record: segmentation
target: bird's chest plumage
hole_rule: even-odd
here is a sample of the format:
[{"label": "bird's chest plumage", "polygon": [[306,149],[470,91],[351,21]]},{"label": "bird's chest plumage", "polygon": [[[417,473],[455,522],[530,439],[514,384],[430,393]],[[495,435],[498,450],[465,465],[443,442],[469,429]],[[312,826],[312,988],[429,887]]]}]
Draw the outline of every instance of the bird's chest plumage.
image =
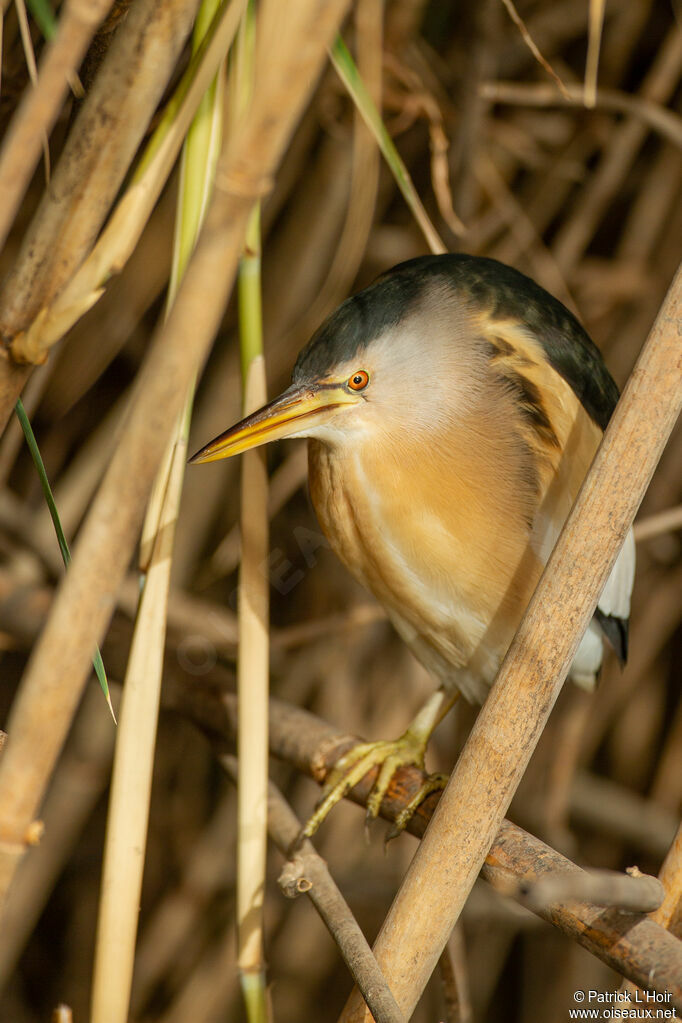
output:
[{"label": "bird's chest plumage", "polygon": [[[527,600],[530,585],[536,581],[540,567],[533,555],[515,580],[513,568],[522,560],[528,534],[523,526],[523,538],[500,519],[498,503],[486,497],[485,480],[477,487],[469,486],[462,475],[443,474],[423,456],[414,459],[409,477],[405,479],[405,450],[399,464],[366,451],[338,453],[318,441],[309,442],[309,470],[311,494],[318,518],[335,550],[354,576],[382,602],[395,626],[421,662],[446,686],[461,688],[470,699],[481,700],[495,672],[520,614],[519,602]],[[476,659],[475,670],[469,671],[471,659]],[[495,629],[489,626],[497,614]]]}]

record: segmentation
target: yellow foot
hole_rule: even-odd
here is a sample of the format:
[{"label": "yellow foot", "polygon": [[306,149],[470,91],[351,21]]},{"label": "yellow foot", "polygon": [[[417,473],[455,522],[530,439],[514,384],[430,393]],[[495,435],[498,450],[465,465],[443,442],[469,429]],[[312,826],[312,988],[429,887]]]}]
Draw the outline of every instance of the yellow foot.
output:
[{"label": "yellow foot", "polygon": [[[432,732],[457,699],[457,692],[448,692],[440,689],[429,697],[404,734],[398,740],[359,744],[343,756],[335,766],[314,813],[303,828],[295,845],[313,836],[331,810],[373,768],[379,766],[379,775],[368,799],[366,816],[369,823],[376,818],[394,773],[400,766],[413,765],[423,769],[426,748]],[[393,826],[387,840],[402,831],[425,796],[436,789],[443,788],[447,779],[441,775],[433,775],[425,783],[416,795],[404,809]]]},{"label": "yellow foot", "polygon": [[[417,737],[409,730],[396,741],[383,741],[359,744],[341,758],[335,766],[324,789],[322,797],[314,812],[301,832],[301,840],[311,837],[318,829],[333,807],[344,798],[353,787],[373,768],[380,766],[379,775],[367,801],[366,818],[369,823],[378,816],[382,801],[389,787],[392,778],[398,768],[405,765],[424,766],[425,744],[422,737]],[[404,819],[396,834],[405,827],[416,807],[427,792],[433,790],[427,781],[424,787],[425,791],[412,801],[400,815]],[[439,783],[436,788],[443,786]]]}]

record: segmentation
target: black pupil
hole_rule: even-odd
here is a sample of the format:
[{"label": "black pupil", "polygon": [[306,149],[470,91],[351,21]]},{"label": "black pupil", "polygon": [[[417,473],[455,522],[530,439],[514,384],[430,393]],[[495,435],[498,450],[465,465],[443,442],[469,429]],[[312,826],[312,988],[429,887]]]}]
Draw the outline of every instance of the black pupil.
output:
[{"label": "black pupil", "polygon": [[364,378],[359,374],[355,376],[354,376],[353,380],[354,384],[359,385],[363,382]]}]

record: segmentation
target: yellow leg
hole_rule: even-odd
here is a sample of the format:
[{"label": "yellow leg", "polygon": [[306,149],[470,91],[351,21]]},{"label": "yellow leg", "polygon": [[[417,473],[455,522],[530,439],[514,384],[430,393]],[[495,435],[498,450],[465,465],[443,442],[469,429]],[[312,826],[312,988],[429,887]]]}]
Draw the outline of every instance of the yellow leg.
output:
[{"label": "yellow leg", "polygon": [[[367,803],[367,816],[368,822],[376,818],[393,775],[400,766],[413,765],[423,768],[426,748],[431,735],[437,726],[454,704],[459,694],[451,694],[439,689],[425,703],[402,736],[396,740],[360,744],[340,759],[331,773],[319,804],[301,832],[301,839],[312,837],[331,810],[373,768],[380,765],[380,771]],[[391,833],[397,833],[404,828],[420,802],[430,791],[442,787],[446,779],[442,776],[434,776],[434,780],[429,779],[416,796],[402,812]]]}]

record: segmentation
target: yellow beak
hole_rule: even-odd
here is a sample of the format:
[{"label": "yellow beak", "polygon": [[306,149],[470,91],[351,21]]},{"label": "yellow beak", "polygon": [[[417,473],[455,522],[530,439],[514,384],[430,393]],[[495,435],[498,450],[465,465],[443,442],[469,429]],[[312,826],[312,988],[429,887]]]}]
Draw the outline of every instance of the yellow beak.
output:
[{"label": "yellow beak", "polygon": [[271,402],[247,417],[214,439],[194,455],[189,461],[195,464],[211,462],[230,457],[269,442],[300,433],[304,435],[325,421],[327,412],[344,405],[354,405],[363,399],[347,390],[344,384],[324,383],[313,385],[293,385]]}]

